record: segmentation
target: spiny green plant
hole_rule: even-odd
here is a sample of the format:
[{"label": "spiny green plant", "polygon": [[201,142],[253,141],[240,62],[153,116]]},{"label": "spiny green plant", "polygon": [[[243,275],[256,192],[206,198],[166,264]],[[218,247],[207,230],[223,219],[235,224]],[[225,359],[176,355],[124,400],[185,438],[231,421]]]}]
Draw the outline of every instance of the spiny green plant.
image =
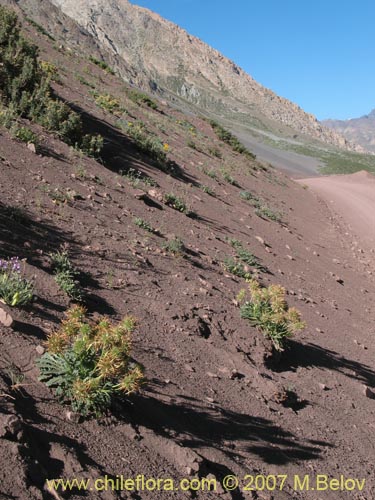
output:
[{"label": "spiny green plant", "polygon": [[164,244],[163,247],[166,251],[176,256],[178,256],[183,255],[185,251],[185,247],[183,242],[181,238],[177,237],[174,237]]},{"label": "spiny green plant", "polygon": [[172,193],[166,193],[164,196],[164,200],[165,204],[171,207],[176,210],[186,214],[190,213],[188,208],[184,200],[181,198]]},{"label": "spiny green plant", "polygon": [[[248,320],[252,326],[257,327],[266,336],[271,339],[276,350],[283,351],[286,340],[294,335],[294,333],[305,328],[305,323],[301,320],[301,316],[298,310],[293,307],[290,309],[285,299],[285,289],[280,285],[271,285],[267,287],[263,287],[255,280],[249,280],[249,287],[248,291],[242,290],[238,296],[238,300],[242,302],[241,309],[241,317]],[[248,292],[250,296],[248,299]]]},{"label": "spiny green plant", "polygon": [[32,282],[22,276],[21,264],[19,258],[15,256],[9,259],[0,259],[0,300],[11,307],[24,306],[30,303],[33,297],[34,286]]},{"label": "spiny green plant", "polygon": [[218,138],[227,144],[231,146],[232,150],[241,154],[245,156],[250,159],[255,159],[256,155],[248,150],[232,133],[227,130],[214,120],[211,120],[210,123],[211,126]]},{"label": "spiny green plant", "polygon": [[55,390],[55,394],[62,402],[70,404],[73,410],[85,416],[92,414],[96,416],[107,410],[116,396],[127,395],[138,391],[143,381],[144,377],[142,368],[131,360],[131,337],[136,325],[136,320],[131,316],[126,316],[119,324],[115,325],[106,317],[100,317],[95,323],[86,318],[86,310],[79,306],[75,306],[67,311],[66,318],[61,324],[59,330],[49,336],[46,345],[47,350],[37,362],[40,372],[40,380]]},{"label": "spiny green plant", "polygon": [[79,273],[75,268],[69,259],[69,255],[67,250],[50,253],[50,257],[53,271],[55,275],[55,280],[61,290],[65,292],[72,300],[79,302],[83,300],[83,294],[77,277]]}]

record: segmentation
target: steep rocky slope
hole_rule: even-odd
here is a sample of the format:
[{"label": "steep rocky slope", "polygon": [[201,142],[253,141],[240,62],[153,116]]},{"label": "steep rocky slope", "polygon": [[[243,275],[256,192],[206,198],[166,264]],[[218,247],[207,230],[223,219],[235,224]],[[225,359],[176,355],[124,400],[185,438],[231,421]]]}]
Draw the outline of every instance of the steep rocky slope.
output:
[{"label": "steep rocky slope", "polygon": [[338,120],[330,119],[322,122],[325,126],[330,128],[346,138],[350,141],[360,145],[364,148],[369,151],[375,152],[375,110],[372,110],[370,113],[359,118],[355,118],[346,120]]},{"label": "steep rocky slope", "polygon": [[[144,89],[158,92],[166,98],[195,105],[201,111],[230,119],[233,125],[244,125],[274,132],[283,136],[313,139],[350,150],[361,150],[337,133],[321,125],[313,115],[305,113],[299,106],[277,95],[259,84],[234,63],[195,37],[150,11],[132,4],[126,0],[96,0],[88,2],[84,0],[45,0],[41,2],[34,0],[19,0],[18,4],[27,10],[32,18],[41,21],[54,32],[63,34],[65,41],[85,48],[88,44],[97,45],[103,56],[119,73],[125,80]],[[65,15],[56,22],[56,10],[54,6],[58,7]],[[81,31],[73,26],[72,19],[81,27]],[[85,40],[84,32],[91,40]]]},{"label": "steep rocky slope", "polygon": [[[373,255],[362,248],[342,221],[309,191],[268,166],[235,152],[218,138],[206,120],[188,116],[157,100],[152,107],[138,99],[124,83],[77,52],[60,47],[25,21],[25,33],[41,47],[41,59],[57,65],[53,91],[82,114],[85,131],[103,134],[105,145],[100,162],[87,157],[60,141],[59,137],[24,119],[20,123],[31,128],[40,141],[36,152],[0,127],[0,257],[16,255],[27,259],[26,274],[35,281],[35,300],[28,308],[12,309],[15,322],[12,328],[0,327],[0,497],[21,499],[82,498],[83,491],[48,493],[46,479],[135,477],[139,474],[154,478],[217,478],[218,492],[87,491],[86,498],[177,499],[289,499],[370,500],[375,494],[372,462],[375,456],[373,439],[375,370],[373,339],[375,285]],[[117,403],[103,418],[80,420],[57,401],[52,391],[39,381],[35,361],[41,354],[47,335],[58,327],[70,302],[56,284],[48,254],[66,244],[85,292],[85,302],[91,317],[103,312],[116,321],[129,311],[139,319],[134,338],[134,358],[145,366],[147,383],[139,394]],[[299,308],[308,327],[289,342],[282,356],[271,356],[270,342],[241,317],[236,296],[247,283],[225,264],[228,258],[236,259],[233,238],[258,257],[262,268],[245,267],[265,285],[280,283],[286,288],[288,303]],[[365,479],[363,491],[294,491],[294,474],[310,474],[312,482],[317,474]],[[168,147],[167,171],[137,146],[131,127],[138,127]],[[288,474],[283,491],[245,491],[247,474]],[[192,212],[188,215],[165,204],[168,192],[182,198]],[[219,484],[227,474],[238,474],[242,487],[226,493]],[[185,245],[176,256],[165,247],[177,236]],[[263,212],[251,203],[256,199],[270,210]]]}]

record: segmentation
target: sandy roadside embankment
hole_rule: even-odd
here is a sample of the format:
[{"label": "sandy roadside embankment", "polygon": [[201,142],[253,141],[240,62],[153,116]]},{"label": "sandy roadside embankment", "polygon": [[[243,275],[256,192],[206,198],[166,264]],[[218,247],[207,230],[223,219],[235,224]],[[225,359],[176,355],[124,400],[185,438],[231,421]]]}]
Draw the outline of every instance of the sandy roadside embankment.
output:
[{"label": "sandy roadside embankment", "polygon": [[329,204],[337,214],[341,216],[348,225],[350,230],[360,241],[361,245],[369,250],[375,249],[375,176],[365,171],[361,171],[354,174],[310,178],[297,181],[306,185]]}]

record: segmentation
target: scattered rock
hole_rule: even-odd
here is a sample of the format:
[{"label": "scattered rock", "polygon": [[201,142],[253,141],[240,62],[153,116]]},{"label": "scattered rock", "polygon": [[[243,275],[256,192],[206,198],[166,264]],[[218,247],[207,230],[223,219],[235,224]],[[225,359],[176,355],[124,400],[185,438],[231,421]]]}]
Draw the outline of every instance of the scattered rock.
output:
[{"label": "scattered rock", "polygon": [[79,423],[81,419],[81,415],[79,413],[68,410],[65,414],[68,421],[72,423]]},{"label": "scattered rock", "polygon": [[134,197],[139,200],[145,200],[143,199],[147,198],[147,194],[143,191],[139,189],[135,189],[133,195]]},{"label": "scattered rock", "polygon": [[37,150],[36,152],[36,145],[33,143],[29,143],[28,142],[27,147],[32,153],[36,154]]},{"label": "scattered rock", "polygon": [[0,306],[0,323],[7,327],[11,327],[14,323],[14,321],[10,312],[10,310],[6,305],[1,303]]},{"label": "scattered rock", "polygon": [[43,355],[45,352],[45,348],[41,345],[37,345],[36,347],[36,351],[39,355]]},{"label": "scattered rock", "polygon": [[363,386],[363,391],[365,396],[370,399],[375,399],[375,393],[372,389],[367,386]]},{"label": "scattered rock", "polygon": [[255,236],[255,240],[256,238],[258,242],[259,241],[262,245],[266,246],[265,240],[261,237],[259,236]]},{"label": "scattered rock", "polygon": [[0,414],[0,438],[16,438],[18,434],[22,431],[22,423],[21,419],[17,416],[13,414]]}]

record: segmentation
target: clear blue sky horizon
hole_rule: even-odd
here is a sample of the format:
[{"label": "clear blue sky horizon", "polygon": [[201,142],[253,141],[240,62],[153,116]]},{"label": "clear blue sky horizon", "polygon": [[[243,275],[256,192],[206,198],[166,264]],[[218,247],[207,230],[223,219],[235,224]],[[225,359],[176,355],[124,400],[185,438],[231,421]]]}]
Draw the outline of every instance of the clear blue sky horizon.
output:
[{"label": "clear blue sky horizon", "polygon": [[312,113],[321,120],[329,118],[344,119],[358,117],[369,113],[375,106],[375,66],[372,62],[375,50],[374,22],[375,16],[375,2],[368,0],[315,0],[310,2],[301,0],[238,0],[231,2],[224,0],[130,0],[134,4],[148,8],[180,26],[229,57],[260,83],[301,106],[306,111]]}]

